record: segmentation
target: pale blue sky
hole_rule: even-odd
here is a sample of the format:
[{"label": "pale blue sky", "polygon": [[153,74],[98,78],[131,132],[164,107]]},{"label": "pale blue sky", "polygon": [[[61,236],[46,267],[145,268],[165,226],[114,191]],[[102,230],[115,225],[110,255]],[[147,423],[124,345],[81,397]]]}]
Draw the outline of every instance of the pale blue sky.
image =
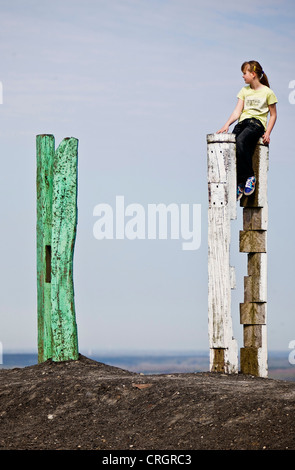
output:
[{"label": "pale blue sky", "polygon": [[[35,135],[42,133],[54,133],[57,146],[64,137],[73,136],[79,139],[79,217],[74,266],[77,319],[80,350],[206,350],[208,346],[207,317],[207,197],[206,134],[216,131],[223,125],[236,103],[236,96],[243,84],[240,67],[245,60],[255,59],[261,63],[279,100],[278,121],[271,137],[269,181],[268,282],[268,341],[270,349],[288,349],[289,342],[295,339],[294,304],[293,300],[294,264],[292,198],[293,176],[295,169],[293,142],[295,106],[289,103],[289,82],[295,79],[294,50],[294,2],[269,0],[241,2],[232,1],[160,0],[46,0],[40,1],[0,0],[0,80],[3,85],[3,103],[0,107],[1,183],[1,271],[0,338],[4,350],[36,350],[37,336],[35,229],[35,180],[36,164]],[[116,195],[123,195],[127,203],[202,204],[202,242],[198,251],[182,251],[180,240],[116,240],[98,241],[93,236],[93,208],[100,203],[115,205]],[[241,228],[241,209],[232,229],[232,264],[236,266],[238,286],[233,296],[234,335],[242,347],[242,328],[239,322],[239,302],[243,301],[243,277],[246,273],[246,255],[238,253],[238,232]]]}]

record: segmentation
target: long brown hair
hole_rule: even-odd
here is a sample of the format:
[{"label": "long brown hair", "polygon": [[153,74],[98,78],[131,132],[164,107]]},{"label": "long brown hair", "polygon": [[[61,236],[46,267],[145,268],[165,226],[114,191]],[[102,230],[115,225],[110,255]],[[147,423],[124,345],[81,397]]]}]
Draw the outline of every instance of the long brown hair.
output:
[{"label": "long brown hair", "polygon": [[268,87],[270,86],[269,83],[268,79],[261,66],[257,61],[252,60],[250,61],[244,62],[241,67],[242,72],[244,72],[245,68],[248,67],[249,67],[250,72],[255,72],[261,84],[265,85]]}]

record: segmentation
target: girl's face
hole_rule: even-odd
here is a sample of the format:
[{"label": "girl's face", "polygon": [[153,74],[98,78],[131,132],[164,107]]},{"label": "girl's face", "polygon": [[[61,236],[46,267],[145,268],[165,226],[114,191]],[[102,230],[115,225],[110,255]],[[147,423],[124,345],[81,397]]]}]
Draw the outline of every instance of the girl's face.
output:
[{"label": "girl's face", "polygon": [[243,78],[246,84],[251,84],[255,76],[255,73],[251,72],[250,73],[249,67],[246,67],[243,71]]}]

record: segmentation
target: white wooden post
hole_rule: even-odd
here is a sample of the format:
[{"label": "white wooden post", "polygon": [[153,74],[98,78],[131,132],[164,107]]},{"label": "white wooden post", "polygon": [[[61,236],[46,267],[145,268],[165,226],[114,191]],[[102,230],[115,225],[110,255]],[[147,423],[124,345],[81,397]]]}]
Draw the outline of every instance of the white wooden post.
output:
[{"label": "white wooden post", "polygon": [[260,139],[253,156],[253,167],[257,182],[255,192],[249,197],[242,197],[240,204],[243,208],[243,231],[240,231],[240,252],[244,252],[248,253],[248,275],[244,279],[244,303],[240,303],[240,321],[243,325],[244,339],[244,347],[240,351],[240,367],[242,373],[263,377],[267,377],[268,373],[267,354],[267,337],[266,324],[267,302],[267,237],[268,215],[267,188],[267,175],[269,160],[269,151],[268,146],[264,145],[262,139]]},{"label": "white wooden post", "polygon": [[234,268],[230,266],[230,220],[236,218],[236,157],[235,134],[207,134],[208,178],[208,194],[209,198],[208,215],[208,321],[210,356],[210,371],[221,371],[227,373],[238,373],[238,351],[237,342],[233,337],[231,311],[231,289],[235,287]]}]

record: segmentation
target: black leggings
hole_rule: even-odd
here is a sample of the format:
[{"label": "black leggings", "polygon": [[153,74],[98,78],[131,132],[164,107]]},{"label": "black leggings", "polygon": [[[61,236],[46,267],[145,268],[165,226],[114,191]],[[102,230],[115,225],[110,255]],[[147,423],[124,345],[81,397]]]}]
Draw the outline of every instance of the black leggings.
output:
[{"label": "black leggings", "polygon": [[254,173],[252,163],[252,157],[254,153],[257,143],[260,137],[264,134],[265,130],[263,125],[258,119],[253,118],[249,119],[246,119],[237,124],[234,128],[232,132],[236,135],[236,148],[237,170],[237,184],[244,184],[249,177],[254,176]]}]

